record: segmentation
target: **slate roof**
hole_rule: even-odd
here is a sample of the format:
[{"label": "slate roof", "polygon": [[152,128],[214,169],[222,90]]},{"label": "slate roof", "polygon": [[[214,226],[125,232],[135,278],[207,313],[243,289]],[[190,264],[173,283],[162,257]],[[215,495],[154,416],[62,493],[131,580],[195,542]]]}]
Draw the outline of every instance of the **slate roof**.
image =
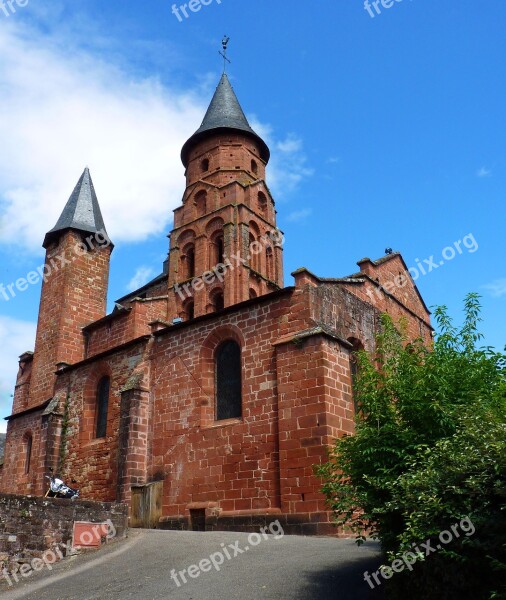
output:
[{"label": "slate roof", "polygon": [[71,229],[89,233],[106,232],[105,226],[96,194],[88,167],[86,167],[68,201],[63,211],[54,228],[46,234],[43,245],[45,248],[61,232]]},{"label": "slate roof", "polygon": [[246,117],[235,93],[225,72],[222,76],[208,109],[201,126],[187,141],[182,148],[181,157],[183,164],[187,167],[189,154],[193,146],[211,133],[217,133],[228,130],[234,130],[244,132],[248,134],[260,144],[261,156],[267,163],[270,157],[270,151],[266,144],[251,127]]}]

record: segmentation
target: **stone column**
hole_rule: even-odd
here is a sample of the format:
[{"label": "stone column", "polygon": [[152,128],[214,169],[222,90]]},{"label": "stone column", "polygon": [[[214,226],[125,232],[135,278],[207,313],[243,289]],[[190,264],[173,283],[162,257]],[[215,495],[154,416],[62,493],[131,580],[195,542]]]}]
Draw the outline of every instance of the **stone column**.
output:
[{"label": "stone column", "polygon": [[121,502],[129,502],[131,498],[131,485],[141,485],[146,484],[148,463],[148,438],[149,416],[149,403],[150,395],[148,390],[138,386],[126,388],[121,392],[118,456],[117,500]]}]

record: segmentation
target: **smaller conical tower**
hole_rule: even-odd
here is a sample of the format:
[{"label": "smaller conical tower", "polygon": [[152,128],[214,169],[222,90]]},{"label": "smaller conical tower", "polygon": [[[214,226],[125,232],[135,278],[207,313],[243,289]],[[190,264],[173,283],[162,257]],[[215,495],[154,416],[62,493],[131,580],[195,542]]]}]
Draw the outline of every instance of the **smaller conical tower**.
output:
[{"label": "smaller conical tower", "polygon": [[108,237],[95,190],[88,167],[86,167],[78,182],[54,228],[47,233],[42,246],[46,249],[51,242],[59,237],[61,233],[69,230],[73,230],[88,234],[94,234],[101,233]]},{"label": "smaller conical tower", "polygon": [[175,210],[174,228],[171,234],[170,253],[168,317],[188,319],[217,311],[232,305],[276,290],[283,286],[282,249],[280,235],[277,231],[274,201],[265,180],[270,154],[267,144],[251,127],[226,74],[224,72],[200,127],[183,146],[181,156],[185,168],[186,186],[182,206]]},{"label": "smaller conical tower", "polygon": [[52,397],[55,379],[55,372],[59,363],[73,364],[85,359],[85,341],[82,331],[84,326],[105,316],[106,308],[110,257],[113,247],[106,230],[89,170],[86,167],[54,228],[46,234],[43,245],[46,250],[41,297],[32,372],[28,400],[28,408],[39,405]]}]

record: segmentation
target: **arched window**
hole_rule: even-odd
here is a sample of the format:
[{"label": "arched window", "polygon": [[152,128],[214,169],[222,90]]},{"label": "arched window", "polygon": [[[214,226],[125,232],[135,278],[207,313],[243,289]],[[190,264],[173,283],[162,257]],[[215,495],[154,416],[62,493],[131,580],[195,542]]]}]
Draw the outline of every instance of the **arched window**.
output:
[{"label": "arched window", "polygon": [[267,274],[267,278],[273,282],[275,278],[274,273],[275,269],[274,268],[274,258],[273,251],[271,247],[267,247],[266,252]]},{"label": "arched window", "polygon": [[24,471],[27,475],[30,471],[31,461],[33,438],[31,434],[26,434],[24,442],[25,450],[25,458]]},{"label": "arched window", "polygon": [[250,288],[249,291],[249,298],[252,299],[257,298],[257,293],[254,289]]},{"label": "arched window", "polygon": [[224,298],[223,293],[221,290],[214,293],[211,298],[211,304],[212,302],[214,312],[218,312],[224,308]]},{"label": "arched window", "polygon": [[106,438],[109,397],[110,387],[110,377],[103,377],[99,382],[97,387],[96,410],[96,438]]},{"label": "arched window", "polygon": [[224,260],[224,240],[223,235],[219,235],[216,240],[217,256],[217,264],[222,264]]},{"label": "arched window", "polygon": [[258,248],[258,244],[254,235],[251,232],[249,235],[249,261],[251,268],[258,272],[259,271]]},{"label": "arched window", "polygon": [[192,320],[194,317],[194,301],[192,300],[188,300],[184,305],[184,311],[186,320]]},{"label": "arched window", "polygon": [[195,250],[193,244],[190,244],[186,249],[184,257],[186,263],[185,268],[185,279],[189,279],[195,277]]},{"label": "arched window", "polygon": [[251,163],[251,171],[255,174],[259,173],[258,172],[258,165],[256,161],[254,160],[252,160]]},{"label": "arched window", "polygon": [[267,213],[267,205],[268,205],[266,196],[263,192],[259,192],[258,195],[258,208],[260,213],[264,215]]},{"label": "arched window", "polygon": [[201,161],[201,171],[203,172],[207,172],[209,169],[209,159],[206,158]]},{"label": "arched window", "polygon": [[241,350],[239,344],[233,340],[227,340],[218,347],[215,358],[216,413],[216,420],[221,420],[235,418],[240,418],[242,415],[242,388],[241,365]]},{"label": "arched window", "polygon": [[263,262],[262,257],[264,249],[264,246],[261,242],[261,232],[256,222],[250,220],[249,225],[249,264],[252,269],[257,272],[261,272],[261,262]]},{"label": "arched window", "polygon": [[224,238],[222,232],[217,232],[219,233],[213,235],[211,239],[210,264],[210,268],[213,269],[216,265],[224,263]]},{"label": "arched window", "polygon": [[207,211],[207,193],[204,191],[199,191],[195,198],[195,204],[198,217],[205,215]]}]

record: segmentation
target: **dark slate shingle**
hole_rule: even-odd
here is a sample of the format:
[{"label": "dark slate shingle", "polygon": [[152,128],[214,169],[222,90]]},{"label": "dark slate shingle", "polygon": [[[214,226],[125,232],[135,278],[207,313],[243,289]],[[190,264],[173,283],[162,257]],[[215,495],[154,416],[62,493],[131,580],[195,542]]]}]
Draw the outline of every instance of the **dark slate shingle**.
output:
[{"label": "dark slate shingle", "polygon": [[222,76],[212,100],[200,128],[189,138],[182,148],[181,157],[184,165],[187,166],[189,154],[193,146],[206,136],[210,132],[215,133],[221,130],[237,130],[245,132],[255,138],[260,144],[262,157],[267,163],[270,157],[270,151],[266,144],[250,126],[234,91],[225,72]]},{"label": "dark slate shingle", "polygon": [[54,228],[46,234],[43,246],[45,247],[56,237],[58,233],[71,229],[89,233],[106,232],[105,226],[96,194],[88,167],[86,167]]}]

